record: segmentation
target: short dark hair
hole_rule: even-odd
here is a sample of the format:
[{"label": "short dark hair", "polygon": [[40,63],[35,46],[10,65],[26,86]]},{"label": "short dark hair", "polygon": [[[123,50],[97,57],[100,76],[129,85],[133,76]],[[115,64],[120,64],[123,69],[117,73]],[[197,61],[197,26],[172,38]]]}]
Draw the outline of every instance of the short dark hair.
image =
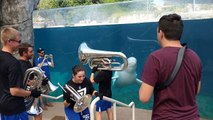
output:
[{"label": "short dark hair", "polygon": [[80,71],[85,71],[84,67],[81,65],[76,65],[72,67],[72,74],[75,75]]},{"label": "short dark hair", "polygon": [[22,43],[19,48],[18,51],[20,56],[23,56],[24,52],[27,53],[28,51],[29,46],[30,47],[34,47],[33,46],[27,43]]},{"label": "short dark hair", "polygon": [[160,18],[158,28],[158,33],[160,30],[164,32],[165,36],[168,40],[180,40],[182,35],[183,29],[183,22],[180,15],[176,14],[168,14],[170,15],[165,15]]},{"label": "short dark hair", "polygon": [[42,48],[38,48],[37,52],[40,53],[45,50]]}]

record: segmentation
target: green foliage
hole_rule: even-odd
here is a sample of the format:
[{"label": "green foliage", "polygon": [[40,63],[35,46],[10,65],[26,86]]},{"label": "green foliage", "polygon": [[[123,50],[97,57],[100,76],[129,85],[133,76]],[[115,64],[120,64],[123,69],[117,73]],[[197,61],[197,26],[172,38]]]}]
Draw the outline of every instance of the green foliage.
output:
[{"label": "green foliage", "polygon": [[[89,5],[94,4],[96,4],[91,1],[96,1],[94,0],[40,0],[38,7],[38,9],[44,9],[59,8],[67,7],[76,6]],[[128,0],[95,0],[98,1],[98,3],[110,3],[117,2],[126,1]]]},{"label": "green foliage", "polygon": [[67,7],[73,4],[73,0],[40,0],[38,7],[39,9],[43,9],[58,8]]}]

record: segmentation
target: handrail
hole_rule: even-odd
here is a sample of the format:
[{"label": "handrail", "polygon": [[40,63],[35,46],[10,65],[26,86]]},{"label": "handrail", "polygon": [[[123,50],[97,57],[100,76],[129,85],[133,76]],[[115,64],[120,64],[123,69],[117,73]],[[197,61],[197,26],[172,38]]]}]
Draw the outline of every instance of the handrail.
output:
[{"label": "handrail", "polygon": [[41,96],[46,98],[55,99],[55,100],[59,99],[63,97],[63,94],[62,94],[58,96],[57,97],[48,95],[42,94],[41,95]]},{"label": "handrail", "polygon": [[[113,103],[113,112],[114,112],[113,116],[114,120],[116,120],[116,104],[126,107],[132,107],[132,120],[135,120],[135,106],[134,102],[132,102],[128,105],[119,101],[113,99],[105,96],[103,96],[103,100],[105,100]],[[91,103],[90,108],[90,120],[95,120],[94,115],[94,109],[95,105],[100,99],[100,97],[96,97]]]}]

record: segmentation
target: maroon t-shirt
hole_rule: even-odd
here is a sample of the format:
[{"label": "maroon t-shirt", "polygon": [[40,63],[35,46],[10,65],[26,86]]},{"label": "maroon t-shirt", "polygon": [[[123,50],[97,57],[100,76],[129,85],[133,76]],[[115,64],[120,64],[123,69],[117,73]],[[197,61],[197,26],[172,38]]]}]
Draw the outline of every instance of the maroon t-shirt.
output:
[{"label": "maroon t-shirt", "polygon": [[[152,116],[152,120],[166,119],[179,120],[186,120],[199,119],[198,108],[196,102],[196,95],[197,91],[198,83],[201,79],[201,75],[202,67],[201,62],[197,54],[190,49],[187,48],[185,52],[181,67],[177,75],[172,84],[170,84],[167,88],[160,91],[154,91],[154,103]],[[161,83],[166,80],[167,80],[171,73],[176,63],[177,55],[180,48],[176,47],[166,47],[158,50],[154,52],[149,55],[144,67],[142,74],[142,81],[154,87],[157,84]]]}]

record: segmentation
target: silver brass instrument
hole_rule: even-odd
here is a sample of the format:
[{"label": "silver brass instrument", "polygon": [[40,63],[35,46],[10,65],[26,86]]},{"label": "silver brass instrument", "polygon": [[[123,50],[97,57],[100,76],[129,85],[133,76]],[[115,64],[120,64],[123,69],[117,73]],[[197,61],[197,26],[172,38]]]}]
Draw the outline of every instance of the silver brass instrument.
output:
[{"label": "silver brass instrument", "polygon": [[[29,90],[30,91],[34,89],[36,89],[40,90],[42,82],[42,81],[44,78],[44,74],[42,70],[38,67],[34,67],[34,68],[27,69],[25,73],[24,80],[24,84],[25,90]],[[30,110],[32,106],[34,103],[35,98],[31,96],[27,96],[29,97],[25,97],[25,105],[27,110]]]},{"label": "silver brass instrument", "polygon": [[[48,84],[44,86],[42,85],[42,81],[46,78],[46,74],[45,76],[43,69],[42,71],[40,67],[32,67],[34,68],[30,68],[26,70],[24,78],[24,86],[25,88],[23,89],[31,91],[35,89],[40,90],[42,94],[47,94],[52,91],[54,91],[59,87],[54,86],[49,80],[48,83]],[[28,114],[33,115],[37,115],[43,111],[43,109],[37,106],[38,100],[40,98],[35,98],[31,96],[27,96],[29,97],[25,97],[25,104]]]},{"label": "silver brass instrument", "polygon": [[27,113],[30,115],[38,115],[43,112],[43,109],[40,107],[38,107],[39,98],[34,98],[34,102],[33,103],[29,109],[28,111],[27,109]]},{"label": "silver brass instrument", "polygon": [[58,87],[54,85],[53,85],[49,80],[47,85],[42,85],[41,87],[41,91],[43,94],[47,94],[56,90]]},{"label": "silver brass instrument", "polygon": [[[78,49],[78,54],[80,62],[84,64],[89,64],[89,65],[91,69],[96,66],[98,66],[98,69],[101,70],[107,70],[116,71],[125,70],[127,68],[128,64],[128,62],[126,56],[121,52],[106,51],[96,50],[89,48],[85,42],[82,42]],[[123,63],[121,63],[117,60],[120,59],[122,59]]]},{"label": "silver brass instrument", "polygon": [[88,106],[89,108],[90,103],[92,99],[92,96],[88,94],[87,94],[83,96],[80,95],[74,88],[69,85],[65,84],[65,85],[64,89],[58,82],[58,84],[62,89],[65,93],[69,93],[71,94],[69,95],[74,97],[74,99],[71,99],[76,102],[74,106],[73,110],[77,113],[84,111]]}]

